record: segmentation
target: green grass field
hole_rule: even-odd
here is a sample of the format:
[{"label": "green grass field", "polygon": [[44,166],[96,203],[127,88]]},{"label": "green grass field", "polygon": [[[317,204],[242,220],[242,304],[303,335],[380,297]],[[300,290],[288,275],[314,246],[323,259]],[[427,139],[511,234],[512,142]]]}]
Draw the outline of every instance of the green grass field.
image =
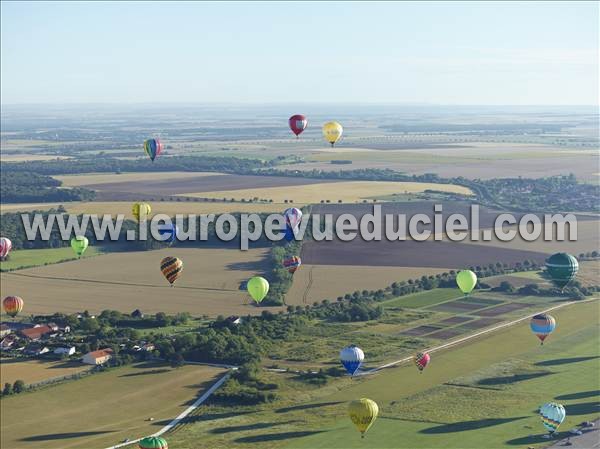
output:
[{"label": "green grass field", "polygon": [[[228,447],[236,443],[244,443],[243,447],[267,449],[274,448],[304,449],[323,448],[468,448],[541,447],[548,442],[540,437],[544,432],[536,410],[544,402],[555,400],[566,405],[568,415],[560,430],[566,431],[580,422],[600,415],[598,375],[600,362],[598,317],[599,303],[595,301],[567,307],[553,312],[559,326],[543,347],[531,333],[527,322],[517,325],[455,348],[432,353],[432,363],[421,376],[412,365],[399,366],[364,378],[336,380],[319,389],[294,382],[292,374],[271,376],[270,380],[279,382],[281,399],[276,403],[252,411],[241,409],[231,413],[212,408],[203,410],[206,417],[182,428],[176,433],[168,436],[169,444],[180,449],[194,449],[201,438],[205,447]],[[349,399],[370,397],[380,405],[380,416],[363,441],[347,417],[346,409]]]},{"label": "green grass field", "polygon": [[389,300],[382,303],[385,308],[397,307],[414,308],[420,308],[434,305],[454,299],[460,299],[463,295],[457,289],[441,288],[438,289],[416,293]]},{"label": "green grass field", "polygon": [[[73,260],[77,259],[73,251],[70,247],[63,247],[61,248],[38,249],[20,250],[15,250],[11,252],[7,261],[0,262],[0,271],[5,271],[51,264],[69,260]],[[89,246],[83,257],[85,258],[97,255],[103,252],[100,247],[95,247]]]}]

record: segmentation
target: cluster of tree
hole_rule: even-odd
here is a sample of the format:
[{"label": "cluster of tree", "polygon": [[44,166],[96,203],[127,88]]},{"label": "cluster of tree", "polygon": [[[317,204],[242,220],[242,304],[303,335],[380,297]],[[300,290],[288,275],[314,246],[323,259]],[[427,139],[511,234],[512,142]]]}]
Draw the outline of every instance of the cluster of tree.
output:
[{"label": "cluster of tree", "polygon": [[24,382],[25,381],[18,379],[20,380],[16,380],[13,384],[6,382],[3,389],[1,391],[1,395],[2,397],[7,396],[14,394],[18,394],[23,392],[26,390],[26,386]]},{"label": "cluster of tree", "polygon": [[0,174],[2,177],[2,182],[0,186],[0,195],[2,202],[7,203],[48,202],[65,202],[90,200],[95,197],[95,192],[82,188],[74,188],[66,189],[60,188],[62,182],[51,177],[39,174],[33,171],[23,171],[15,172],[3,169],[6,166],[10,167],[10,164],[3,164]]},{"label": "cluster of tree", "polygon": [[277,389],[278,385],[274,383],[266,383],[262,381],[262,369],[258,361],[254,360],[241,365],[238,370],[234,372],[224,385],[213,394],[209,400],[213,403],[227,405],[253,405],[272,402],[278,397],[273,390]]},{"label": "cluster of tree", "polygon": [[517,294],[523,296],[546,296],[567,297],[570,299],[580,300],[597,292],[600,291],[600,286],[583,286],[577,281],[572,281],[566,289],[560,289],[555,287],[545,288],[536,283],[530,283],[518,288],[509,282],[507,281],[503,281],[496,287],[492,288],[492,291],[505,293],[508,294]]},{"label": "cluster of tree", "polygon": [[321,319],[333,322],[356,322],[374,320],[384,316],[384,310],[382,306],[376,303],[376,301],[370,293],[365,291],[365,295],[360,294],[356,295],[347,295],[347,298],[339,297],[336,302],[332,302],[326,299],[320,303],[316,302],[311,305],[299,306],[288,306],[287,311],[294,314],[305,316],[310,319]]},{"label": "cluster of tree", "polygon": [[268,277],[270,286],[268,294],[261,304],[268,305],[281,305],[285,303],[285,296],[292,284],[293,276],[283,265],[284,261],[292,256],[300,254],[302,243],[301,241],[293,241],[288,244],[274,244],[271,248],[269,260],[269,272]]}]

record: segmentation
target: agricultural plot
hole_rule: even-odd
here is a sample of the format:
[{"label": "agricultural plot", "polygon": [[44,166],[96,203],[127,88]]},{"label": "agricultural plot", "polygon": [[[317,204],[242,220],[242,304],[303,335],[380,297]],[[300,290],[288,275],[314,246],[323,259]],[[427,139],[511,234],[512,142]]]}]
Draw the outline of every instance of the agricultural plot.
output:
[{"label": "agricultural plot", "polygon": [[[0,270],[4,271],[13,270],[50,264],[54,264],[63,261],[70,261],[78,259],[70,247],[64,247],[60,248],[37,249],[23,250],[12,250],[9,257],[6,261],[0,261]],[[98,255],[103,254],[103,247],[89,247],[83,258],[89,258]]]},{"label": "agricultural plot", "polygon": [[[1,274],[1,294],[5,296],[17,291],[25,300],[25,314],[48,314],[59,312],[72,313],[88,310],[92,313],[98,313],[106,308],[128,313],[138,307],[146,313],[164,312],[168,313],[189,312],[196,316],[205,315],[209,316],[259,314],[265,309],[251,305],[245,291],[240,289],[242,282],[266,269],[265,260],[267,249],[255,249],[247,251],[220,249],[197,249],[173,248],[154,251],[116,253],[59,264]],[[175,254],[182,259],[184,266],[183,276],[171,288],[159,269],[160,261],[166,256]],[[280,308],[269,308],[274,312]]]},{"label": "agricultural plot", "polygon": [[33,359],[29,360],[25,359],[12,359],[2,358],[0,361],[0,380],[2,385],[8,382],[12,384],[17,380],[23,380],[27,385],[76,374],[91,368],[78,362],[64,361],[46,361]]},{"label": "agricultural plot", "polygon": [[9,449],[43,448],[48,449],[87,448],[103,448],[117,443],[126,438],[134,439],[156,432],[191,404],[195,399],[224,373],[224,369],[202,366],[185,366],[175,369],[165,364],[151,363],[141,363],[91,375],[79,380],[71,381],[50,388],[5,398],[0,403],[2,412],[1,435],[1,447]]}]

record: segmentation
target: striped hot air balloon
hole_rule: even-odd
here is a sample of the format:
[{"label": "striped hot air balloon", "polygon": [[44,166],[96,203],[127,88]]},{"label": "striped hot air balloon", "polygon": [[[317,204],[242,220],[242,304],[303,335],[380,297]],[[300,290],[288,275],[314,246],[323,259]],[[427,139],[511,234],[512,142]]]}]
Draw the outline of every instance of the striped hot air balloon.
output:
[{"label": "striped hot air balloon", "polygon": [[287,269],[289,273],[293,273],[297,271],[301,264],[301,261],[300,257],[296,256],[291,256],[293,257],[288,258],[283,261],[283,266]]},{"label": "striped hot air balloon", "polygon": [[426,353],[421,353],[414,354],[416,355],[412,358],[416,366],[421,373],[422,373],[425,368],[429,363],[431,358],[429,354],[425,352]]},{"label": "striped hot air balloon", "polygon": [[564,407],[560,404],[551,402],[543,405],[540,409],[540,415],[542,423],[547,430],[551,433],[556,432],[561,423],[565,420],[566,414]]},{"label": "striped hot air balloon", "polygon": [[157,156],[162,152],[163,146],[159,139],[153,138],[144,141],[144,151],[153,162]]},{"label": "striped hot air balloon", "polygon": [[160,268],[163,274],[172,287],[174,283],[181,275],[183,267],[183,263],[180,259],[176,257],[171,257],[169,256],[162,259],[160,264]]},{"label": "striped hot air balloon", "polygon": [[549,275],[553,283],[558,287],[562,289],[568,285],[575,277],[578,271],[579,267],[577,259],[573,256],[567,253],[555,253],[546,260],[546,271]]},{"label": "striped hot air balloon", "polygon": [[553,332],[556,326],[556,321],[551,315],[544,313],[533,316],[530,322],[530,326],[532,331],[540,340],[542,345],[547,336]]},{"label": "striped hot air balloon", "polygon": [[12,248],[12,244],[11,240],[5,237],[1,237],[0,240],[0,260],[5,260]]},{"label": "striped hot air balloon", "polygon": [[168,445],[166,440],[164,438],[151,436],[152,437],[145,437],[139,441],[139,449],[168,449]]},{"label": "striped hot air balloon", "polygon": [[3,299],[3,308],[6,314],[13,318],[22,311],[23,307],[24,307],[24,303],[23,299],[17,296],[9,296]]}]

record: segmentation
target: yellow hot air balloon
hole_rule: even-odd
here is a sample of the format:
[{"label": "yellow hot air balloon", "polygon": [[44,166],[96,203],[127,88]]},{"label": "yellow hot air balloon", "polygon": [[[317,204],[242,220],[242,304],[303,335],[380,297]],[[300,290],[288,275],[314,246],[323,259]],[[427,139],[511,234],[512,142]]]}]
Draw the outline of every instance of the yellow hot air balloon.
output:
[{"label": "yellow hot air balloon", "polygon": [[361,433],[361,437],[364,438],[364,435],[375,421],[378,415],[379,409],[377,403],[370,399],[366,398],[361,398],[361,399],[352,401],[348,407],[348,414],[353,423]]},{"label": "yellow hot air balloon", "polygon": [[141,217],[141,221],[145,221],[150,214],[151,212],[151,207],[148,203],[142,202],[138,202],[140,203],[134,203],[132,207],[132,213],[135,218],[139,223]]},{"label": "yellow hot air balloon", "polygon": [[341,138],[343,131],[343,127],[338,122],[332,121],[324,124],[322,128],[323,135],[326,141],[327,141],[331,144],[332,148],[336,142]]}]

